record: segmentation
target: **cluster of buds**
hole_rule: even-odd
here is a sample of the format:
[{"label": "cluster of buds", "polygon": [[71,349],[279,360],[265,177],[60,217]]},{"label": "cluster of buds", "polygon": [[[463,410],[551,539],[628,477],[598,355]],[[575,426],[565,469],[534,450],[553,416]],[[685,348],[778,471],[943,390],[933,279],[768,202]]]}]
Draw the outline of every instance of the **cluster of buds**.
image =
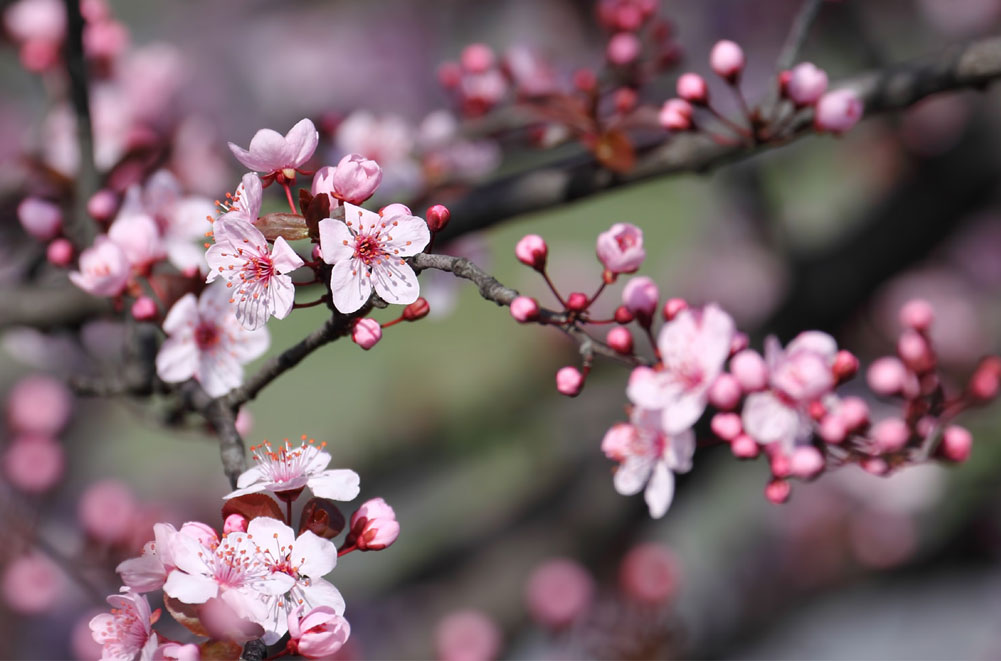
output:
[{"label": "cluster of buds", "polygon": [[[598,24],[610,34],[605,50],[606,58],[609,64],[625,73],[640,74],[644,76],[658,72],[675,63],[680,55],[678,47],[672,40],[673,29],[671,23],[658,16],[659,0],[599,0],[596,9]],[[650,65],[649,71],[639,72],[645,49],[650,52],[646,60]],[[640,82],[638,77],[634,82]]]},{"label": "cluster of buds", "polygon": [[743,95],[739,84],[747,61],[742,48],[733,41],[723,40],[716,43],[710,53],[709,62],[711,70],[724,81],[737,97],[743,114],[742,123],[729,118],[711,104],[708,82],[699,74],[688,72],[679,77],[676,86],[677,97],[669,99],[663,104],[659,116],[661,126],[668,131],[677,132],[693,131],[699,129],[695,116],[696,109],[702,109],[730,135],[710,133],[717,141],[727,143],[735,137],[742,141],[764,142],[783,139],[801,110],[809,109],[813,111],[814,125],[817,131],[839,134],[851,129],[863,115],[863,105],[857,94],[848,88],[828,92],[828,78],[826,72],[809,62],[800,63],[791,69],[780,73],[778,80],[781,100],[787,104],[770,109],[760,107],[752,108]]},{"label": "cluster of buds", "polygon": [[464,116],[474,117],[482,115],[495,107],[506,96],[509,86],[509,79],[492,48],[481,43],[467,45],[462,52],[458,62],[446,62],[440,65],[438,72],[439,81],[445,89],[454,94],[458,108]]},{"label": "cluster of buds", "polygon": [[[60,66],[67,29],[66,5],[59,0],[18,0],[4,9],[3,23],[7,32],[18,45],[21,65],[28,71],[35,73],[48,73]],[[107,65],[128,46],[129,36],[127,28],[112,15],[110,8],[105,0],[79,0],[80,13],[84,19],[83,44],[84,54],[93,64]]]}]

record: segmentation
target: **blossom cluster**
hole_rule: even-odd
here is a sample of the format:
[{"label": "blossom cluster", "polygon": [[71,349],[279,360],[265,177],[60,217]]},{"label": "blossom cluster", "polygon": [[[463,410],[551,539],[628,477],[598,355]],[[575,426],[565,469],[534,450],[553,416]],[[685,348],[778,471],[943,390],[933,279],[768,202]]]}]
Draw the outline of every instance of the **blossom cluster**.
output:
[{"label": "blossom cluster", "polygon": [[[113,610],[96,616],[89,623],[95,641],[102,645],[105,658],[197,658],[211,650],[214,658],[239,658],[244,642],[260,638],[269,646],[286,639],[283,651],[310,658],[324,658],[340,650],[350,635],[350,626],[344,617],[345,603],[339,591],[325,577],[335,568],[338,557],[355,550],[382,550],[395,542],[400,529],[393,510],[381,497],[367,501],[351,516],[348,532],[339,550],[331,540],[341,533],[345,523],[334,502],[352,500],[359,494],[359,475],[347,469],[327,469],[331,457],[322,447],[305,438],[297,447],[287,441],[275,451],[267,441],[254,448],[255,466],[239,476],[238,489],[226,496],[222,534],[202,522],[187,522],[178,529],[166,522],[153,525],[155,539],[145,545],[141,556],[124,561],[116,568],[124,584],[121,593],[107,597]],[[209,639],[200,643],[171,640],[153,628],[161,612],[151,610],[146,594],[162,589],[166,611],[196,636]],[[308,486],[314,496],[303,506],[298,533],[292,528],[292,504]],[[279,502],[286,504],[287,513],[283,514]]]}]

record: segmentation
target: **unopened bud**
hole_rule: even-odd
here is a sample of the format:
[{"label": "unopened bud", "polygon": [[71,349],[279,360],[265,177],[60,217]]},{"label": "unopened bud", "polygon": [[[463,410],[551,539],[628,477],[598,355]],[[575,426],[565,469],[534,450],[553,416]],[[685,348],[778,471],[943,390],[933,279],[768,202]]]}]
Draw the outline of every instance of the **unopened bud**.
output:
[{"label": "unopened bud", "polygon": [[426,215],[428,227],[433,234],[441,231],[446,227],[450,219],[450,211],[444,205],[436,204],[427,209]]},{"label": "unopened bud", "polygon": [[857,373],[859,366],[859,360],[850,352],[846,350],[841,350],[836,354],[832,368],[832,372],[836,382],[841,383],[850,379]]},{"label": "unopened bud", "polygon": [[238,513],[233,513],[226,517],[223,527],[223,535],[233,532],[246,532],[248,524],[246,517]]},{"label": "unopened bud", "polygon": [[687,302],[683,299],[679,298],[670,298],[665,303],[662,310],[663,317],[667,321],[673,320],[677,314],[689,307]]},{"label": "unopened bud", "polygon": [[742,433],[734,438],[731,443],[731,451],[735,457],[742,459],[755,459],[760,453],[760,449],[759,445],[753,438],[746,434]]},{"label": "unopened bud", "polygon": [[568,310],[576,312],[584,311],[588,307],[589,299],[586,294],[579,292],[573,292],[568,296],[566,305]]},{"label": "unopened bud", "polygon": [[365,350],[369,350],[379,342],[382,336],[382,331],[380,323],[370,318],[363,318],[356,321],[352,331],[352,340]]},{"label": "unopened bud", "polygon": [[510,312],[513,318],[522,323],[536,320],[539,316],[539,308],[538,304],[534,299],[524,296],[518,296],[510,303]]},{"label": "unopened bud", "polygon": [[72,243],[64,238],[57,238],[47,245],[46,256],[48,261],[55,266],[64,267],[68,265],[72,261],[74,254],[74,249]]},{"label": "unopened bud", "polygon": [[776,479],[769,482],[765,489],[765,496],[772,504],[784,504],[790,497],[791,487],[788,481],[781,479]]},{"label": "unopened bud", "polygon": [[154,319],[157,315],[158,311],[155,301],[149,297],[145,296],[141,296],[135,301],[131,307],[131,313],[134,319],[138,321],[148,321]]},{"label": "unopened bud", "polygon": [[566,366],[557,371],[556,378],[557,389],[560,393],[570,397],[575,397],[580,393],[584,380],[584,376],[577,368],[570,366]]},{"label": "unopened bud", "polygon": [[525,235],[516,245],[515,253],[518,260],[538,271],[542,271],[546,265],[548,250],[547,244],[541,236],[533,234]]},{"label": "unopened bud", "polygon": [[904,448],[910,438],[910,430],[902,419],[893,417],[882,420],[872,428],[871,435],[878,451],[882,453],[896,452]]},{"label": "unopened bud", "polygon": [[698,74],[692,73],[684,73],[678,80],[676,86],[676,90],[679,97],[690,103],[697,105],[705,105],[708,101],[708,87],[704,78]]},{"label": "unopened bud", "polygon": [[971,433],[966,429],[960,426],[954,425],[950,425],[944,430],[941,444],[939,447],[939,454],[947,460],[959,463],[967,460],[971,454],[973,439]]},{"label": "unopened bud", "polygon": [[710,65],[715,73],[729,82],[734,83],[738,80],[745,65],[745,56],[740,46],[733,41],[721,40],[715,44],[710,54]]},{"label": "unopened bud", "polygon": [[909,301],[901,308],[900,315],[900,322],[906,328],[910,328],[917,331],[928,331],[934,320],[934,310],[930,303],[921,299],[914,299]]},{"label": "unopened bud", "polygon": [[613,316],[617,324],[627,324],[633,321],[634,317],[633,313],[624,305],[620,305],[615,311]]},{"label": "unopened bud", "polygon": [[628,329],[620,326],[610,329],[606,337],[606,342],[613,350],[622,355],[629,355],[633,353],[634,344],[632,334]]},{"label": "unopened bud", "polygon": [[419,320],[427,316],[430,310],[428,301],[423,297],[419,297],[417,300],[405,307],[402,313],[403,319],[410,322]]},{"label": "unopened bud", "polygon": [[968,391],[970,395],[979,400],[986,401],[995,398],[1001,388],[1001,357],[991,356],[982,361],[973,374],[968,385]]}]

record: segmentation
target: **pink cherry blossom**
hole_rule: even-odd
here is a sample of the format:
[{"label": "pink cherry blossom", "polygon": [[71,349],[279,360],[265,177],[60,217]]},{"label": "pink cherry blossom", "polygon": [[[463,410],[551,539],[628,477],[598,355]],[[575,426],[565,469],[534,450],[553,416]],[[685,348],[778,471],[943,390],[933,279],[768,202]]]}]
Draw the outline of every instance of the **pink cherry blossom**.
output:
[{"label": "pink cherry blossom", "polygon": [[585,568],[578,563],[568,558],[555,558],[544,563],[535,569],[530,577],[525,590],[525,600],[529,611],[533,618],[542,625],[556,629],[564,628],[585,613],[594,599],[595,587],[594,580]]},{"label": "pink cherry blossom", "polygon": [[5,566],[0,577],[0,594],[5,605],[15,612],[26,615],[38,615],[49,611],[55,607],[67,589],[64,577],[59,568],[45,556],[37,552],[5,558]]},{"label": "pink cherry blossom", "polygon": [[704,78],[698,74],[689,72],[680,76],[676,84],[676,92],[680,98],[690,103],[705,104],[708,100],[708,87]]},{"label": "pink cherry blossom", "polygon": [[360,478],[354,471],[347,469],[326,469],[332,457],[323,450],[325,443],[318,445],[305,441],[297,448],[287,442],[276,453],[268,441],[251,448],[256,465],[241,474],[237,482],[238,489],[227,495],[225,500],[246,494],[267,491],[275,493],[291,492],[308,486],[315,496],[346,502],[357,497],[360,489]]},{"label": "pink cherry blossom", "polygon": [[673,499],[675,472],[688,472],[691,468],[695,445],[695,435],[689,427],[676,434],[668,434],[662,425],[663,417],[658,410],[644,409],[638,406],[633,409],[630,426],[615,425],[606,435],[601,447],[609,458],[621,462],[614,476],[614,485],[617,492],[623,495],[634,495],[645,488],[645,499],[652,517],[661,519],[668,510]]},{"label": "pink cherry blossom", "polygon": [[519,296],[511,301],[510,308],[510,312],[513,318],[519,322],[524,323],[535,320],[539,315],[539,306],[535,299],[524,296]]},{"label": "pink cherry blossom", "polygon": [[301,606],[288,615],[288,629],[295,652],[307,658],[327,658],[339,651],[350,636],[350,627],[348,622],[332,608],[324,606],[314,608],[301,616],[302,608]]},{"label": "pink cherry blossom", "polygon": [[584,382],[584,375],[576,367],[570,366],[564,366],[558,370],[555,377],[557,390],[562,394],[571,397],[577,396],[580,392]]},{"label": "pink cherry blossom", "polygon": [[107,544],[113,544],[123,540],[131,533],[131,527],[138,511],[134,494],[128,486],[116,480],[105,480],[91,485],[84,492],[79,500],[77,508],[81,526],[92,538]]},{"label": "pink cherry blossom", "polygon": [[351,338],[353,342],[360,346],[363,350],[368,350],[375,346],[381,340],[382,334],[382,328],[377,320],[370,318],[357,319],[352,328]]},{"label": "pink cherry blossom", "polygon": [[607,231],[599,234],[596,246],[597,256],[607,270],[613,273],[632,273],[639,268],[645,257],[645,252],[643,246],[643,233],[639,228],[628,223],[616,223]]},{"label": "pink cherry blossom", "polygon": [[160,231],[164,251],[168,260],[181,271],[196,269],[205,270],[204,246],[205,236],[213,227],[208,218],[216,214],[215,205],[207,198],[199,196],[183,196],[179,182],[169,170],[159,170],[150,177],[142,191],[142,203],[147,213],[154,218]]},{"label": "pink cherry blossom", "polygon": [[144,270],[167,254],[161,237],[159,228],[154,218],[147,213],[140,199],[140,191],[138,186],[133,186],[108,231],[108,237],[122,249],[132,267],[137,270]]},{"label": "pink cherry blossom", "polygon": [[72,243],[68,240],[64,238],[57,238],[50,243],[46,250],[46,258],[52,264],[59,267],[66,267],[73,260],[74,250]]},{"label": "pink cherry blossom", "polygon": [[690,103],[684,99],[676,98],[666,100],[659,113],[658,118],[660,125],[667,130],[674,131],[687,131],[693,127],[692,116],[694,111]]},{"label": "pink cherry blossom", "polygon": [[440,661],[490,661],[496,658],[502,642],[501,632],[494,620],[481,611],[469,609],[451,613],[440,620],[435,628],[434,634],[437,657]]},{"label": "pink cherry blossom", "polygon": [[59,433],[69,421],[73,406],[73,397],[67,387],[60,380],[41,374],[32,374],[17,382],[7,395],[6,410],[8,424],[16,431],[34,434],[51,436]]},{"label": "pink cherry blossom", "polygon": [[197,300],[193,294],[185,294],[169,311],[162,327],[169,336],[161,347],[156,359],[157,375],[167,383],[177,383],[193,378],[199,381],[210,396],[217,397],[240,385],[243,379],[242,365],[259,357],[267,350],[270,340],[267,329],[246,330],[237,319],[226,288],[219,285],[214,285],[207,288]]},{"label": "pink cherry blossom", "polygon": [[336,167],[326,166],[317,171],[314,177],[311,191],[314,196],[322,193],[329,194],[332,207],[344,201],[354,204],[360,204],[372,196],[382,180],[382,170],[376,162],[358,154],[348,154],[343,157]]},{"label": "pink cherry blossom", "polygon": [[135,592],[144,593],[162,588],[167,576],[175,567],[173,551],[174,539],[177,535],[184,535],[198,542],[207,548],[214,549],[219,543],[220,539],[213,529],[198,522],[187,522],[178,530],[168,523],[157,523],[153,526],[154,540],[145,544],[141,556],[123,561],[114,570],[120,575],[123,583]]},{"label": "pink cherry blossom", "polygon": [[64,472],[66,462],[65,453],[60,443],[45,436],[19,436],[7,445],[0,460],[5,478],[15,488],[28,493],[42,493],[56,486]]},{"label": "pink cherry blossom", "polygon": [[152,631],[151,610],[145,596],[128,591],[121,594],[110,595],[107,600],[112,607],[111,613],[103,613],[96,616],[89,622],[94,640],[103,646],[103,659],[136,659],[142,661],[152,661],[154,653],[158,645],[157,635]]},{"label": "pink cherry blossom", "polygon": [[91,247],[82,252],[79,259],[79,270],[70,273],[69,278],[78,287],[95,296],[108,297],[118,296],[124,289],[131,274],[129,261],[124,251],[106,235],[99,235]]},{"label": "pink cherry blossom", "polygon": [[621,32],[612,36],[606,48],[606,55],[609,61],[614,64],[620,66],[624,66],[633,62],[640,54],[642,48],[642,44],[637,36],[630,32]]},{"label": "pink cherry blossom", "polygon": [[538,270],[545,268],[548,252],[548,247],[545,241],[541,236],[534,234],[529,234],[521,238],[517,243],[515,249],[515,254],[518,260],[524,264]]},{"label": "pink cherry blossom", "polygon": [[361,507],[352,514],[350,522],[351,532],[349,538],[359,550],[366,551],[373,550],[382,550],[393,544],[399,535],[400,527],[393,509],[381,497],[364,502]]},{"label": "pink cherry blossom", "polygon": [[43,41],[56,43],[61,42],[65,35],[66,27],[66,12],[64,4],[58,0],[20,0],[6,7],[3,14],[3,20],[4,26],[12,37],[20,41]]},{"label": "pink cherry blossom", "polygon": [[345,202],[345,220],[324,219],[319,222],[320,242],[323,261],[333,265],[330,283],[334,307],[346,314],[357,311],[368,301],[373,289],[385,302],[407,305],[419,298],[419,286],[415,272],[403,259],[421,252],[430,240],[430,233],[424,220],[415,216],[387,211],[385,217]]},{"label": "pink cherry blossom", "polygon": [[735,329],[733,319],[718,306],[711,304],[700,310],[686,309],[662,327],[658,339],[658,345],[664,368],[659,371],[644,367],[636,368],[631,375],[626,394],[639,407],[661,411],[663,429],[670,434],[676,434],[691,427],[702,414],[706,407],[709,389],[720,375],[729,352]]},{"label": "pink cherry blossom", "polygon": [[681,572],[680,560],[667,546],[655,543],[645,543],[634,547],[628,552],[622,562],[620,570],[620,583],[625,594],[636,601],[649,604],[663,604],[678,594]]},{"label": "pink cherry blossom", "polygon": [[294,179],[295,171],[300,169],[312,156],[318,144],[319,135],[310,119],[303,119],[297,123],[283,136],[271,129],[262,129],[257,132],[250,142],[248,151],[233,143],[228,143],[230,149],[237,160],[253,171],[268,175],[280,175],[288,180]]},{"label": "pink cherry blossom", "polygon": [[59,234],[62,226],[62,213],[59,207],[55,203],[39,198],[29,197],[21,201],[17,208],[17,215],[21,225],[28,234],[37,239],[43,241],[51,240]]},{"label": "pink cherry blossom", "polygon": [[343,615],[345,604],[340,592],[322,577],[334,570],[337,558],[337,549],[332,542],[309,531],[304,532],[297,537],[291,528],[278,520],[266,517],[257,517],[250,522],[247,533],[231,533],[236,536],[244,534],[257,545],[257,551],[274,576],[289,579],[288,587],[279,594],[265,596],[264,601],[268,615],[264,620],[255,620],[265,628],[263,639],[268,644],[274,643],[287,632],[289,616],[299,605],[307,608],[328,607],[339,615]]},{"label": "pink cherry blossom", "polygon": [[631,278],[624,288],[622,294],[623,305],[633,314],[644,317],[649,321],[655,312],[659,301],[659,291],[654,281],[645,275]]},{"label": "pink cherry blossom", "polygon": [[281,236],[275,239],[274,248],[270,249],[264,235],[249,222],[238,215],[245,212],[256,218],[260,202],[260,181],[254,175],[245,175],[243,183],[247,207],[221,217],[216,221],[214,229],[215,242],[204,255],[209,267],[208,283],[220,277],[227,281],[227,287],[233,288],[231,302],[235,304],[237,318],[247,330],[262,328],[271,314],[279,319],[285,318],[292,309],[295,292],[290,273],[303,265],[303,261]]}]

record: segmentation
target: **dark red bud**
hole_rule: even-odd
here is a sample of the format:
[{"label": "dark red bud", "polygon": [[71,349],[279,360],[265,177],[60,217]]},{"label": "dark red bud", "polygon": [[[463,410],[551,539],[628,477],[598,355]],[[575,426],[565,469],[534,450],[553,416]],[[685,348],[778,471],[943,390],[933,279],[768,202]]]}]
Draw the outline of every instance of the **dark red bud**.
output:
[{"label": "dark red bud", "polygon": [[406,321],[415,321],[423,318],[427,316],[430,310],[428,301],[425,298],[421,297],[414,302],[406,306],[403,311],[402,316]]},{"label": "dark red bud", "polygon": [[588,297],[586,294],[579,292],[572,292],[567,299],[567,309],[577,312],[580,312],[584,310],[588,307],[589,301]]},{"label": "dark red bud", "polygon": [[616,322],[620,324],[627,324],[633,321],[634,317],[633,313],[629,309],[624,306],[620,306],[615,310],[614,317]]},{"label": "dark red bud", "polygon": [[443,205],[437,204],[432,206],[427,211],[426,216],[428,226],[431,232],[436,233],[442,231],[448,223],[450,219],[450,211]]}]

